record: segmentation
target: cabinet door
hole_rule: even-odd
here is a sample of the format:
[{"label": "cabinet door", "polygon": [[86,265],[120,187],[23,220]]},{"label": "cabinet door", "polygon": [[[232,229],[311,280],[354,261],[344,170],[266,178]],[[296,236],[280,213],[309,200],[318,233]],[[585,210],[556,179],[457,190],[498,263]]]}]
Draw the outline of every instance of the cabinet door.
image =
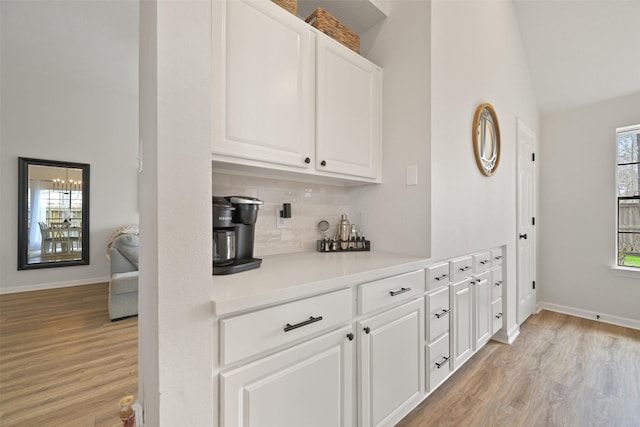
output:
[{"label": "cabinet door", "polygon": [[491,292],[489,279],[490,273],[486,272],[482,274],[474,276],[472,282],[473,288],[474,310],[474,350],[477,350],[487,343],[491,335],[492,324],[491,317]]},{"label": "cabinet door", "polygon": [[433,391],[438,386],[446,379],[450,372],[450,345],[449,334],[445,334],[437,340],[427,346],[428,376],[429,392]]},{"label": "cabinet door", "polygon": [[304,168],[308,168],[314,153],[314,106],[313,91],[314,55],[313,34],[306,23],[270,2],[243,0],[213,2],[214,14],[213,36],[214,62],[213,87],[214,91],[213,130],[213,154],[236,157],[239,164],[245,159]]},{"label": "cabinet door", "polygon": [[468,278],[451,286],[451,293],[453,314],[452,318],[451,337],[453,349],[453,370],[457,369],[464,362],[469,359],[473,351],[472,308],[472,301],[471,278]]},{"label": "cabinet door", "polygon": [[327,37],[318,37],[317,46],[317,114],[316,167],[320,172],[324,171],[375,179],[379,178],[380,169],[381,117],[381,69],[367,60]]},{"label": "cabinet door", "polygon": [[358,323],[360,342],[359,375],[360,380],[359,387],[360,392],[359,417],[361,426],[372,426],[391,425],[396,422],[420,401],[425,389],[423,328],[424,322],[424,299],[418,299]]},{"label": "cabinet door", "polygon": [[502,277],[502,267],[498,267],[491,270],[491,284],[490,286],[492,290],[492,298],[491,296],[492,301],[496,301],[498,299],[502,297],[503,282]]},{"label": "cabinet door", "polygon": [[431,342],[449,330],[450,324],[450,320],[449,316],[450,312],[449,288],[446,286],[431,292],[426,296],[427,306],[427,321],[428,325],[427,330],[427,342]]},{"label": "cabinet door", "polygon": [[492,334],[496,334],[503,326],[503,316],[502,297],[492,302]]},{"label": "cabinet door", "polygon": [[300,427],[353,426],[353,412],[354,344],[352,332],[352,328],[343,328],[284,351],[224,373],[220,374],[221,396],[221,427]]}]

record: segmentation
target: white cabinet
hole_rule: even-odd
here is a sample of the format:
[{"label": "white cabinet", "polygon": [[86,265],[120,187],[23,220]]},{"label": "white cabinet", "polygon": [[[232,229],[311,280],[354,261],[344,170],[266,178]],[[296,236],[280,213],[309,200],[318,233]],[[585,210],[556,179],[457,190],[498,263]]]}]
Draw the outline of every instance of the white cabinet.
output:
[{"label": "white cabinet", "polygon": [[425,393],[424,354],[424,303],[422,298],[389,310],[379,315],[369,318],[357,323],[359,339],[359,425],[363,427],[393,425],[422,399]]},{"label": "white cabinet", "polygon": [[424,270],[419,270],[395,276],[363,284],[358,287],[358,293],[359,313],[364,314],[395,305],[414,299],[423,295],[425,288],[425,274]]},{"label": "white cabinet", "polygon": [[488,342],[491,336],[492,325],[491,318],[491,290],[489,284],[490,273],[486,271],[478,275],[474,275],[471,282],[472,288],[474,311],[474,350],[478,350]]},{"label": "white cabinet", "polygon": [[230,156],[229,160],[242,163],[242,159],[253,160],[302,168],[310,167],[305,160],[314,156],[314,72],[313,61],[315,36],[307,24],[269,2],[261,1],[237,0],[212,2],[216,22],[213,26],[214,69],[213,154]]},{"label": "white cabinet", "polygon": [[503,318],[502,295],[503,286],[502,273],[502,266],[491,269],[491,283],[490,287],[492,288],[492,335],[496,334],[503,326]]},{"label": "white cabinet", "polygon": [[223,364],[228,365],[263,352],[310,337],[314,334],[350,321],[352,317],[352,290],[348,288],[329,293],[240,315],[222,319],[220,325],[221,358]]},{"label": "white cabinet", "polygon": [[289,427],[312,426],[317,427],[353,425],[354,342],[351,327],[340,329],[286,350],[245,365],[233,370],[220,374],[221,400],[221,427]]},{"label": "white cabinet", "polygon": [[428,373],[428,379],[429,391],[431,392],[447,378],[450,372],[450,345],[449,334],[447,333],[431,343],[427,347]]},{"label": "white cabinet", "polygon": [[428,391],[431,392],[446,379],[450,372],[450,321],[450,292],[448,284],[448,264],[444,264],[447,268],[435,266],[431,269],[427,269],[427,277],[432,279],[431,285],[437,283],[441,285],[430,291],[426,295],[427,346],[426,350]]},{"label": "white cabinet", "polygon": [[380,182],[381,140],[381,69],[268,0],[213,1],[213,139],[212,144],[213,160],[222,163],[323,177],[353,181]]},{"label": "white cabinet", "polygon": [[443,286],[426,294],[427,313],[427,321],[428,325],[427,334],[427,342],[431,342],[433,341],[445,333],[448,333],[450,325],[450,306],[449,289],[447,286]]},{"label": "white cabinet", "polygon": [[317,102],[316,121],[317,135],[316,166],[319,171],[353,175],[374,179],[379,177],[380,164],[381,118],[381,69],[362,57],[352,52],[328,37],[317,37]]},{"label": "white cabinet", "polygon": [[455,283],[473,274],[473,260],[472,256],[463,256],[450,261],[450,278],[451,282]]},{"label": "white cabinet", "polygon": [[453,314],[451,324],[452,346],[452,359],[453,369],[455,370],[471,357],[473,350],[473,304],[471,278],[467,277],[461,281],[451,285],[451,298]]}]

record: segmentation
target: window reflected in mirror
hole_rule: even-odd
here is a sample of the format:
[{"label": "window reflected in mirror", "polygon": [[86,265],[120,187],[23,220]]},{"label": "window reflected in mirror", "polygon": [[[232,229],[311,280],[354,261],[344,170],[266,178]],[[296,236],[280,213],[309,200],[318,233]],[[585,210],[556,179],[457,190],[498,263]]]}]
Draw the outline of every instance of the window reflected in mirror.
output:
[{"label": "window reflected in mirror", "polygon": [[19,246],[18,269],[39,268],[88,264],[88,193],[89,165],[65,162],[20,158],[19,219]]}]

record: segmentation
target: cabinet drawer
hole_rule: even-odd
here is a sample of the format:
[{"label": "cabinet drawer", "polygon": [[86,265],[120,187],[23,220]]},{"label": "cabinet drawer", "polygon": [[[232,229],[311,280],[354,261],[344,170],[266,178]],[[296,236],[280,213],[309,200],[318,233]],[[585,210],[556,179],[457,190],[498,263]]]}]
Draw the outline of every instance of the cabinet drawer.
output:
[{"label": "cabinet drawer", "polygon": [[449,339],[450,335],[446,334],[433,343],[427,346],[427,359],[429,364],[428,375],[429,392],[433,390],[446,379],[450,371],[450,344]]},{"label": "cabinet drawer", "polygon": [[446,286],[439,290],[426,295],[426,299],[428,320],[427,337],[427,343],[432,341],[444,333],[449,331],[450,314],[449,291],[449,287]]},{"label": "cabinet drawer", "polygon": [[488,270],[491,266],[491,252],[487,251],[487,252],[478,253],[473,255],[474,272],[477,273]]},{"label": "cabinet drawer", "polygon": [[450,261],[451,271],[451,282],[453,283],[458,282],[462,280],[467,277],[471,276],[473,272],[473,262],[471,256],[466,256],[460,258],[454,259]]},{"label": "cabinet drawer", "polygon": [[493,266],[502,265],[503,259],[503,255],[502,248],[498,248],[491,251],[492,264]]},{"label": "cabinet drawer", "polygon": [[492,303],[492,335],[499,331],[503,325],[503,314],[502,299],[500,298]]},{"label": "cabinet drawer", "polygon": [[502,268],[497,268],[492,270],[491,276],[492,302],[502,297],[503,282],[502,279]]},{"label": "cabinet drawer", "polygon": [[426,281],[427,291],[431,290],[449,283],[449,276],[450,272],[448,263],[442,263],[433,265],[426,268]]},{"label": "cabinet drawer", "polygon": [[222,364],[226,365],[265,351],[311,335],[315,333],[348,321],[352,318],[352,294],[351,289],[343,289],[338,291],[301,300],[242,315],[221,320],[220,324],[221,354]]},{"label": "cabinet drawer", "polygon": [[425,281],[425,274],[424,270],[416,271],[365,284],[359,285],[359,306],[361,315],[393,304],[410,300],[424,293]]}]

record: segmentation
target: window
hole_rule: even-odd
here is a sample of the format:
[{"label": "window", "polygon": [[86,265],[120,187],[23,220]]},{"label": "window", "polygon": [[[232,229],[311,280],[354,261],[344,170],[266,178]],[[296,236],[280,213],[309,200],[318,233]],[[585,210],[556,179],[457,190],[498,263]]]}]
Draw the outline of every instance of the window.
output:
[{"label": "window", "polygon": [[640,125],[633,126],[617,129],[617,208],[618,212],[617,229],[617,266],[640,268]]}]

